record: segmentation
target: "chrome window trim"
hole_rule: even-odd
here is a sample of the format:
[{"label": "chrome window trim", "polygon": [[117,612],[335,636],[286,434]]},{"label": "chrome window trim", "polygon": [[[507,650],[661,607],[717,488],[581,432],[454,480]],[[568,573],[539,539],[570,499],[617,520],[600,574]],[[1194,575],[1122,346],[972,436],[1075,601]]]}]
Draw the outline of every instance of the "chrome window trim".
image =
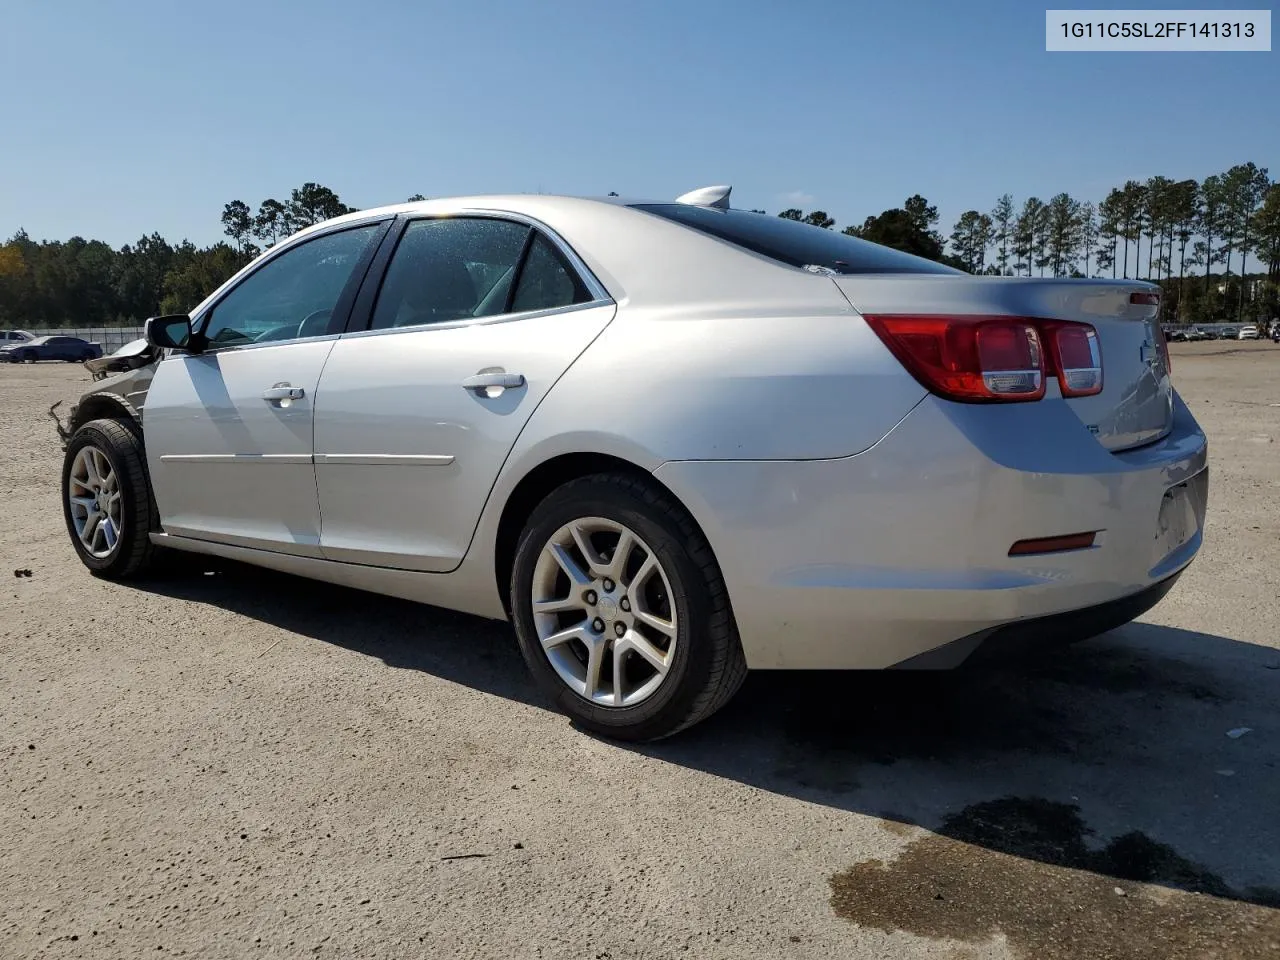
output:
[{"label": "chrome window trim", "polygon": [[228,344],[220,346],[211,346],[198,354],[191,354],[176,350],[173,355],[189,358],[258,349],[263,349],[273,347],[285,347],[299,344],[319,342],[339,339],[343,334],[331,333],[307,337],[238,344]]},{"label": "chrome window trim", "polygon": [[[369,329],[348,332],[341,335],[342,339],[351,339],[382,335],[388,335],[450,329],[527,320],[533,318],[563,314],[586,309],[591,309],[614,305],[614,301],[609,300],[595,300],[560,307],[462,319],[451,321]],[[300,341],[285,341],[282,343],[292,343]]]}]

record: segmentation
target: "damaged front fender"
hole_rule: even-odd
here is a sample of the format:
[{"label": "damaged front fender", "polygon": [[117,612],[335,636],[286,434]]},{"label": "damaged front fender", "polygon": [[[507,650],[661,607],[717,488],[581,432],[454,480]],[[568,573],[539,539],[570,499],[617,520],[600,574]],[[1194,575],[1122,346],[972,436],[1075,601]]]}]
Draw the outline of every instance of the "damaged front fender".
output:
[{"label": "damaged front fender", "polygon": [[[142,422],[142,410],[158,360],[151,350],[124,355],[131,344],[109,357],[86,362],[84,366],[97,365],[98,369],[91,369],[96,381],[92,390],[84,394],[72,408],[65,422],[56,413],[62,402],[55,403],[48,411],[64,448],[75,433],[84,423],[97,419],[110,419],[131,421],[140,429]],[[115,361],[117,365],[107,366],[103,361]]]},{"label": "damaged front fender", "polygon": [[159,352],[145,339],[141,338],[125,344],[109,355],[85,361],[83,365],[91,374],[95,380],[102,380],[114,373],[122,373],[148,365],[156,361]]},{"label": "damaged front fender", "polygon": [[[54,420],[56,430],[61,442],[64,451],[72,435],[72,432],[67,425],[66,427],[55,411],[64,403],[60,400],[51,406],[47,414]],[[72,406],[70,417],[68,422],[73,422],[75,417],[78,406]]]}]

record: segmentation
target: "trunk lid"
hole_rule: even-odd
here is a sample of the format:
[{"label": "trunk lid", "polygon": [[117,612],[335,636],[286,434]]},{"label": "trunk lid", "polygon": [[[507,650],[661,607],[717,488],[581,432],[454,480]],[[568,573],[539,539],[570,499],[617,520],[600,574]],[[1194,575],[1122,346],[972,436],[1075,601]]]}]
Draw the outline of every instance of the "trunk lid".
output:
[{"label": "trunk lid", "polygon": [[[1143,281],[988,277],[952,275],[847,275],[833,278],[857,311],[867,314],[945,315],[984,314],[1077,321],[1091,324],[1097,331],[1102,354],[1103,390],[1098,395],[1063,399],[1107,450],[1119,451],[1154,442],[1168,433],[1172,422],[1173,392],[1156,304],[1130,302],[1133,294],[1160,294],[1158,286]],[[1050,380],[1048,397],[1058,396],[1057,380]]]}]

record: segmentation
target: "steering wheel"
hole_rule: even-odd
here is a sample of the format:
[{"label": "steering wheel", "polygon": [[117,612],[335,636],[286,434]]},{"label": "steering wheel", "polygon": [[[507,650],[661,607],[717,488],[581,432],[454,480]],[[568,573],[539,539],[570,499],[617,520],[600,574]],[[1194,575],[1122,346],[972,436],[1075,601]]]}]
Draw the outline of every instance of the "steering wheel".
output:
[{"label": "steering wheel", "polygon": [[312,322],[322,318],[327,320],[332,314],[332,309],[321,309],[312,312],[305,316],[298,326],[296,336],[300,338],[310,336],[316,336],[328,331],[323,330],[312,332],[308,332],[307,328]]}]

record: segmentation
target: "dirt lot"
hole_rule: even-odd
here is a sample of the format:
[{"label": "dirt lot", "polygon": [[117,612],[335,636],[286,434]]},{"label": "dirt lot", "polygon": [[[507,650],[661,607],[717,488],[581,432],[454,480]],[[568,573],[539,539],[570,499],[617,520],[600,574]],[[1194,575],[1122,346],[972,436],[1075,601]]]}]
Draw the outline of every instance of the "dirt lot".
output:
[{"label": "dirt lot", "polygon": [[1175,379],[1211,438],[1212,488],[1206,549],[1172,594],[1140,622],[1037,664],[942,675],[757,675],[723,714],[675,741],[635,750],[590,738],[545,707],[528,682],[505,626],[231,565],[191,564],[148,583],[122,587],[89,577],[68,545],[57,497],[60,449],[45,409],[81,391],[88,375],[73,366],[0,367],[0,484],[8,504],[0,528],[0,880],[0,957],[590,957],[1243,957],[1280,955],[1280,348],[1267,343],[1174,345]]}]

